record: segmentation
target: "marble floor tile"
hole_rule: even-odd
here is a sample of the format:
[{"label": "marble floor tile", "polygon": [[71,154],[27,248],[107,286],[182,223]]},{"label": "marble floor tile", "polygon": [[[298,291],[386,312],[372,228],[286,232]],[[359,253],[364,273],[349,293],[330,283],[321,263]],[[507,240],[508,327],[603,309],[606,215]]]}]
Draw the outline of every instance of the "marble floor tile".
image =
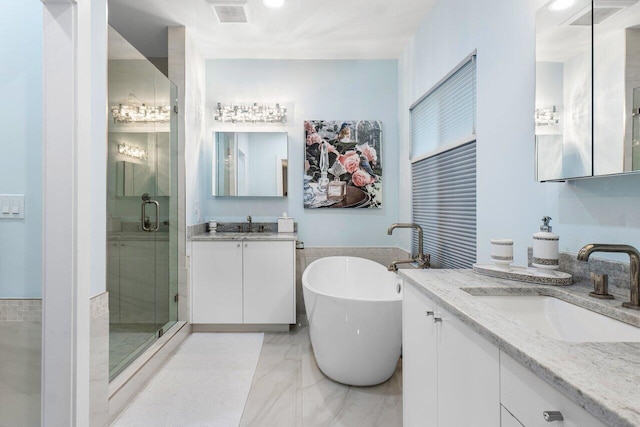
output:
[{"label": "marble floor tile", "polygon": [[28,427],[40,425],[41,387],[41,322],[31,321],[13,321],[9,322],[0,322],[0,427]]},{"label": "marble floor tile", "polygon": [[380,385],[369,387],[354,387],[335,382],[326,377],[317,366],[309,338],[309,327],[304,325],[294,327],[289,333],[266,333],[262,351],[254,379],[241,422],[241,426],[314,427],[336,426],[349,427],[387,427],[402,426],[402,367],[401,360],[391,379]]},{"label": "marble floor tile", "polygon": [[151,323],[111,323],[109,326],[109,371],[112,378],[124,368],[132,357],[131,356],[138,354],[146,348],[153,341],[156,336],[157,330],[163,326]]}]

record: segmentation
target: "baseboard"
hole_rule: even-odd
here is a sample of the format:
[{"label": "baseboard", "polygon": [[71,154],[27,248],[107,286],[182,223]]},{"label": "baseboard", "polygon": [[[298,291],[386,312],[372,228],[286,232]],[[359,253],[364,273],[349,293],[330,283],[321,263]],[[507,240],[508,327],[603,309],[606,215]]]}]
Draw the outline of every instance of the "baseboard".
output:
[{"label": "baseboard", "polygon": [[289,332],[289,324],[191,324],[192,332]]}]

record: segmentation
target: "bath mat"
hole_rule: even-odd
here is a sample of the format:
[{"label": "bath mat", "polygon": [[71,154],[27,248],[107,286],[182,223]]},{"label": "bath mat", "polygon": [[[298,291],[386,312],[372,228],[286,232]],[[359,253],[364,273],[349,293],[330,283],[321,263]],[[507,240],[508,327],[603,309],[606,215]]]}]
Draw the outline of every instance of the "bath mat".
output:
[{"label": "bath mat", "polygon": [[222,426],[226,427],[239,425],[260,354],[264,337],[264,333],[192,333],[178,351],[139,394],[112,425],[117,427],[152,426],[156,427],[191,426],[208,427]]}]

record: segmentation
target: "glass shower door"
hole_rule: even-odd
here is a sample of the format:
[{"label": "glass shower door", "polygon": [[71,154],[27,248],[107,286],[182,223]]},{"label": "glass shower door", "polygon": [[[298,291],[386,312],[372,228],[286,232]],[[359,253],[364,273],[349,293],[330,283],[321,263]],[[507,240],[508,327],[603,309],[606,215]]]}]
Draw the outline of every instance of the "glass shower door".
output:
[{"label": "glass shower door", "polygon": [[108,137],[108,194],[107,201],[108,217],[107,286],[110,308],[110,379],[114,378],[165,332],[177,319],[177,148],[176,87],[153,65],[110,27],[109,40],[109,103],[112,115]]}]

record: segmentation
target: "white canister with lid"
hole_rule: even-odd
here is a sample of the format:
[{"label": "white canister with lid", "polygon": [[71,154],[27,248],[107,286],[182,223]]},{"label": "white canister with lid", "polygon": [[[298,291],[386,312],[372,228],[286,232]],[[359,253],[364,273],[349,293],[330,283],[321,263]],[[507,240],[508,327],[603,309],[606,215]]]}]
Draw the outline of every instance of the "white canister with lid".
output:
[{"label": "white canister with lid", "polygon": [[543,223],[540,227],[540,231],[533,235],[533,254],[532,265],[537,268],[541,269],[554,270],[559,268],[559,236],[551,232],[553,228],[548,224],[552,218],[546,216],[541,219]]}]

